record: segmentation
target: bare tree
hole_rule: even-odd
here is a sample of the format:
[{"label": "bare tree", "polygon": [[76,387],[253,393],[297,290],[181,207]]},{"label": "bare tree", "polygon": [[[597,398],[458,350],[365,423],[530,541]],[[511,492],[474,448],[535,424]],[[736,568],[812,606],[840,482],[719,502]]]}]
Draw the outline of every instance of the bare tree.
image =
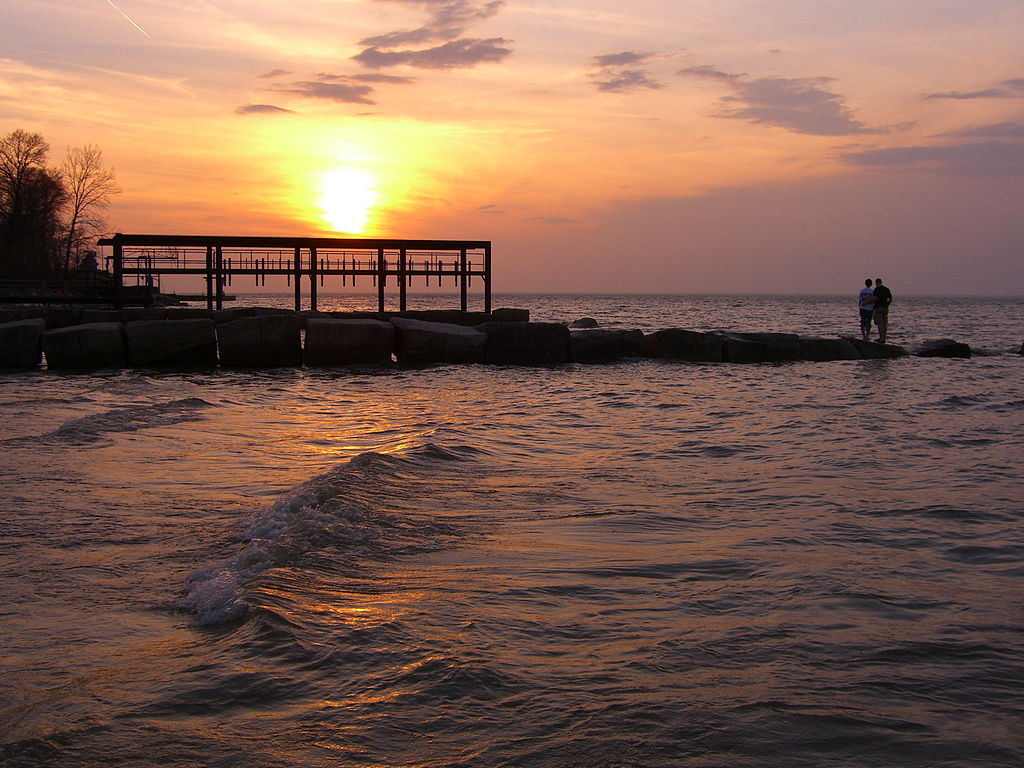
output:
[{"label": "bare tree", "polygon": [[67,229],[62,268],[66,274],[72,267],[72,254],[76,255],[76,264],[86,239],[103,231],[105,224],[103,213],[109,205],[112,196],[121,191],[113,171],[104,167],[102,151],[93,144],[75,148],[69,148],[61,172],[67,195]]}]

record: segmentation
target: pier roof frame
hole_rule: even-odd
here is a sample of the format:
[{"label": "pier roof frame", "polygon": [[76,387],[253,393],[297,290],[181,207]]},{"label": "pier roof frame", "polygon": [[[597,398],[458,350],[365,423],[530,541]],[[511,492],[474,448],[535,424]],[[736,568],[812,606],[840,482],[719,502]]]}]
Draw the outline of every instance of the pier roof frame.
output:
[{"label": "pier roof frame", "polygon": [[[384,238],[336,238],[280,236],[168,235],[117,233],[97,240],[98,246],[111,246],[116,305],[120,306],[124,275],[144,276],[149,286],[160,275],[205,275],[207,307],[222,309],[224,280],[229,284],[233,275],[255,275],[258,286],[269,275],[284,275],[294,284],[296,312],[301,308],[303,277],[309,280],[310,310],[316,310],[318,281],[322,286],[325,276],[341,276],[344,286],[346,278],[369,277],[377,288],[379,312],[384,312],[386,283],[390,277],[398,283],[400,311],[406,311],[407,291],[413,276],[422,277],[428,286],[431,277],[437,278],[439,287],[444,277],[452,277],[459,286],[461,311],[468,310],[467,287],[474,276],[483,279],[485,312],[491,312],[491,284],[492,242],[487,240],[451,240]],[[238,250],[292,251],[292,256],[273,260],[252,253],[239,255]],[[338,252],[371,251],[364,263],[353,256],[350,263],[343,254],[338,264]],[[436,257],[445,250],[454,254],[450,263]],[[471,250],[482,259],[482,266],[476,266],[470,259]],[[165,249],[165,256],[145,252],[136,249]],[[205,249],[205,259],[198,259],[188,252]],[[417,263],[413,257],[423,257],[429,254],[429,258]]]},{"label": "pier roof frame", "polygon": [[381,238],[344,238],[265,236],[181,235],[117,234],[97,240],[100,246],[184,247],[262,248],[372,249],[401,250],[448,250],[452,251],[486,249],[491,248],[491,241],[477,240],[448,240]]}]

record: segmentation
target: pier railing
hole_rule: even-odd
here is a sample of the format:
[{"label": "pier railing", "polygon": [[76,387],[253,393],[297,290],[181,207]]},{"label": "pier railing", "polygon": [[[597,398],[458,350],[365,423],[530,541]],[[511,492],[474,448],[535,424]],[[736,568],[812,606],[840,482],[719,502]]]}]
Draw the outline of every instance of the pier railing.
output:
[{"label": "pier railing", "polygon": [[205,276],[207,307],[222,308],[225,287],[232,285],[234,277],[252,276],[257,287],[265,285],[267,276],[284,276],[295,292],[295,309],[301,309],[303,279],[308,279],[311,309],[316,310],[318,289],[326,286],[328,279],[339,280],[342,288],[357,287],[360,279],[377,289],[379,310],[384,312],[386,288],[390,282],[398,289],[401,312],[407,309],[408,292],[414,280],[422,280],[425,287],[450,285],[459,288],[462,311],[468,311],[468,292],[475,278],[483,283],[484,311],[491,312],[491,241],[473,241],[313,238],[172,236],[117,234],[99,241],[100,246],[110,246],[115,288],[123,287],[126,275],[151,286],[165,275],[200,275]]}]

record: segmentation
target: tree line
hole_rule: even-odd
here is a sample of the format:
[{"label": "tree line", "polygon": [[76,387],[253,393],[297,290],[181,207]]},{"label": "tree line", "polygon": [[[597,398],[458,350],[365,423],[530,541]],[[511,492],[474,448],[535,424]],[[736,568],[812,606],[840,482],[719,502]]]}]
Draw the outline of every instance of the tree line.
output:
[{"label": "tree line", "polygon": [[46,167],[50,147],[42,135],[18,129],[0,137],[0,276],[10,278],[61,276],[89,265],[96,237],[105,231],[104,213],[114,195],[120,192],[114,172],[105,167],[101,150],[93,145],[69,148],[61,165],[54,168]]}]

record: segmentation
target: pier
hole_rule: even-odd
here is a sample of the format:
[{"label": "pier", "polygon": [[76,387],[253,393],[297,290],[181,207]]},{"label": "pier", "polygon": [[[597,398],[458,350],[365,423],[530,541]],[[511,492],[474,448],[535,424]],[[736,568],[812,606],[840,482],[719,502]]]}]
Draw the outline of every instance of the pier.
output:
[{"label": "pier", "polygon": [[399,311],[407,311],[408,293],[414,279],[422,279],[425,286],[450,284],[459,289],[461,311],[468,312],[468,292],[474,278],[482,281],[484,312],[491,312],[491,241],[393,239],[389,238],[333,238],[116,234],[98,241],[99,246],[110,246],[116,306],[121,307],[126,277],[134,276],[137,282],[151,286],[164,275],[197,275],[205,277],[207,309],[222,309],[226,287],[231,286],[234,277],[253,276],[256,287],[265,285],[267,276],[284,276],[294,291],[296,312],[301,309],[303,282],[309,286],[310,309],[316,311],[318,290],[326,286],[328,278],[343,288],[355,287],[360,279],[377,289],[378,311],[383,312],[389,279],[398,290]]}]

